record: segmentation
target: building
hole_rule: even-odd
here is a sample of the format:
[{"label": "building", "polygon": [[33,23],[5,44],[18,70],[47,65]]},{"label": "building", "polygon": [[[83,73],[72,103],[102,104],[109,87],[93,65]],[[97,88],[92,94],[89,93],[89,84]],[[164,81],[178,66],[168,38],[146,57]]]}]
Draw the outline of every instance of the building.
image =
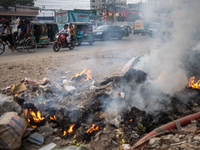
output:
[{"label": "building", "polygon": [[90,0],[90,9],[102,9],[103,8],[103,4],[107,3],[106,2],[106,0]]},{"label": "building", "polygon": [[127,5],[127,1],[125,0],[115,0],[115,4],[117,8],[118,7],[126,9],[127,7],[126,3]]},{"label": "building", "polygon": [[38,7],[24,6],[14,6],[0,5],[0,17],[5,16],[6,16],[6,19],[11,21],[12,20],[20,18],[21,19],[35,20],[36,16],[38,15],[39,11],[38,12],[39,8]]}]

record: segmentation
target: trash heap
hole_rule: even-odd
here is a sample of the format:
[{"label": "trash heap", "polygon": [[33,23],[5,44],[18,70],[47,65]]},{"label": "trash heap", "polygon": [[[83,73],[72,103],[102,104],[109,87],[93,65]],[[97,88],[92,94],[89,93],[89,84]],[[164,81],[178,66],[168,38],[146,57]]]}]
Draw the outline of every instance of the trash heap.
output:
[{"label": "trash heap", "polygon": [[[129,103],[130,99],[129,94],[135,91],[138,85],[142,85],[148,76],[145,72],[131,68],[122,76],[115,76],[105,79],[102,83],[98,83],[93,79],[86,79],[87,74],[81,74],[80,76],[69,79],[62,77],[54,81],[50,81],[47,77],[40,81],[28,78],[24,78],[20,83],[12,86],[1,89],[0,102],[0,115],[2,116],[9,115],[5,112],[17,112],[18,114],[14,113],[14,118],[18,117],[26,120],[26,123],[22,123],[23,127],[15,121],[11,121],[22,127],[24,131],[19,131],[21,134],[19,139],[21,139],[22,143],[18,142],[17,149],[21,145],[20,149],[42,149],[42,147],[50,149],[57,148],[65,148],[69,146],[76,148],[89,149],[101,150],[106,149],[122,149],[127,150],[131,148],[141,137],[150,132],[159,126],[180,118],[197,112],[200,104],[199,99],[200,90],[188,88],[184,89],[184,92],[189,92],[194,90],[198,92],[188,103],[184,103],[175,96],[169,98],[171,100],[168,106],[168,111],[162,111],[152,114],[140,110]],[[165,140],[168,139],[174,144],[179,146],[185,144],[187,140],[191,138],[193,140],[199,129],[197,121],[192,137],[188,135],[186,136],[180,136],[181,131],[171,131],[170,134],[157,139],[156,138],[150,139],[149,145],[145,147],[146,149],[151,148],[159,148],[169,146],[169,141]],[[112,103],[116,99],[122,102],[126,105],[127,109],[120,112],[112,112],[108,113],[106,110]],[[177,139],[177,135],[181,140],[174,141],[171,139]],[[9,144],[7,149],[11,148]],[[15,141],[14,136],[12,141]],[[10,128],[14,130],[11,125]],[[4,140],[2,136],[0,139]],[[0,126],[2,125],[0,121]]]}]

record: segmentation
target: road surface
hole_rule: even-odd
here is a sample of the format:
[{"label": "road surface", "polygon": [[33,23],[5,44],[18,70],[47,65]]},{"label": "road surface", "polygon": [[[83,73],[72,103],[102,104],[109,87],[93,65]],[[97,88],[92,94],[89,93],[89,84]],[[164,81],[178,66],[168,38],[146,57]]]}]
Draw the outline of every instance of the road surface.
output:
[{"label": "road surface", "polygon": [[1,88],[18,83],[25,77],[28,77],[40,80],[44,77],[53,78],[59,78],[65,76],[70,79],[78,73],[79,73],[86,68],[91,70],[92,76],[96,81],[101,81],[105,78],[110,76],[117,75],[121,70],[128,60],[137,55],[146,54],[150,48],[155,43],[155,39],[148,36],[135,36],[131,35],[130,37],[125,37],[121,40],[115,39],[111,39],[107,41],[96,41],[92,47],[88,43],[84,43],[80,46],[76,46],[74,50],[62,49],[58,52],[54,52],[51,44],[46,48],[38,48],[35,53],[28,53],[27,51],[21,52],[11,52],[6,45],[6,50],[0,57],[0,88]]}]

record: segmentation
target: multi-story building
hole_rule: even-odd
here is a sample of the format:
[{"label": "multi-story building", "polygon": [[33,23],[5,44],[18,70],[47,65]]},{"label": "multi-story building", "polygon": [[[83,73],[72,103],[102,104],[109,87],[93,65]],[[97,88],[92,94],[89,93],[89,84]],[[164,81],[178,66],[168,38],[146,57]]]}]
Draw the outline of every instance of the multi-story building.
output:
[{"label": "multi-story building", "polygon": [[90,0],[90,9],[102,9],[104,3],[105,5],[106,1],[106,0]]}]

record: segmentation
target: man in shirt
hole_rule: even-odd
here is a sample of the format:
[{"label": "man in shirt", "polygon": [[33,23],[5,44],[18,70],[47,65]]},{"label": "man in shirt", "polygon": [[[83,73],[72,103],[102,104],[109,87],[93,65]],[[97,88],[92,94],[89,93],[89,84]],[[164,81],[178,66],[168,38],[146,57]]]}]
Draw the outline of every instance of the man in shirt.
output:
[{"label": "man in shirt", "polygon": [[24,23],[21,19],[18,26],[18,30],[19,34],[18,32],[19,37],[18,41],[21,43],[24,41],[21,41],[22,38],[25,33],[26,35],[27,27],[26,23]]},{"label": "man in shirt", "polygon": [[67,43],[70,43],[70,37],[69,39],[70,35],[70,31],[68,27],[70,25],[66,24],[65,23],[64,28],[58,33],[64,33],[66,35],[66,39]]},{"label": "man in shirt", "polygon": [[12,51],[16,50],[15,49],[12,37],[10,26],[8,22],[6,20],[5,16],[2,17],[3,24],[3,28],[1,34],[2,35],[3,35],[2,41],[3,40],[5,42],[9,41],[9,42],[12,47]]}]

